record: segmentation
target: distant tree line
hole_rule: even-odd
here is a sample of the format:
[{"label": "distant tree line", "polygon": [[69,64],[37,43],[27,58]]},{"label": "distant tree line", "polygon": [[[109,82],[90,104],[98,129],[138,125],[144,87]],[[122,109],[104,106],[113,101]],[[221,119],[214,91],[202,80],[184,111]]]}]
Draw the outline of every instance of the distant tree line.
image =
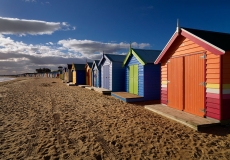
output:
[{"label": "distant tree line", "polygon": [[48,68],[39,68],[41,69],[36,69],[36,72],[39,73],[47,73],[52,71]]}]

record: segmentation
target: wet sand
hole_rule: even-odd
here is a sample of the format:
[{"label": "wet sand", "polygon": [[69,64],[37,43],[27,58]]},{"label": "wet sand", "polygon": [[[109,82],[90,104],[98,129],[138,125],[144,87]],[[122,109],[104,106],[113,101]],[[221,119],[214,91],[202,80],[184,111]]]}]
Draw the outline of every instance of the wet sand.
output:
[{"label": "wet sand", "polygon": [[230,159],[230,126],[223,126],[204,129],[201,133],[180,124],[160,116],[143,108],[143,104],[128,104],[109,96],[102,95],[97,92],[75,86],[70,88],[59,79],[49,78],[17,78],[16,80],[0,83],[0,159],[6,160],[11,159],[86,159],[90,160],[109,159],[208,159]]}]

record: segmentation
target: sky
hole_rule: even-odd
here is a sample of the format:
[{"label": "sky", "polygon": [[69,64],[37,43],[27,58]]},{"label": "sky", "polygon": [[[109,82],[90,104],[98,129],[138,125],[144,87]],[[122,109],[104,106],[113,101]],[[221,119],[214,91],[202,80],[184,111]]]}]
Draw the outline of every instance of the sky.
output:
[{"label": "sky", "polygon": [[0,0],[0,75],[9,74],[16,74],[34,72],[38,68],[49,68],[52,70],[57,70],[59,65],[65,67],[67,63],[78,63],[83,64],[101,58],[103,52],[113,54],[127,54],[131,43],[132,48],[158,50],[162,50],[176,30],[176,24],[178,18],[181,27],[221,32],[230,33],[230,0]]}]

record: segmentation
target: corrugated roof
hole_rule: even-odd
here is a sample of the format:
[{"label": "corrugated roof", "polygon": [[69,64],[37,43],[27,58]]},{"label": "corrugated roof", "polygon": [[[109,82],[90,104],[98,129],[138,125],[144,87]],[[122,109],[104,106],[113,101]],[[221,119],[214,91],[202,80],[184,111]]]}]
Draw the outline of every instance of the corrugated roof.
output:
[{"label": "corrugated roof", "polygon": [[74,64],[74,68],[77,70],[85,70],[85,64]]},{"label": "corrugated roof", "polygon": [[161,50],[152,50],[136,49],[132,49],[140,58],[144,63],[154,63],[154,62],[161,52]]},{"label": "corrugated roof", "polygon": [[110,54],[105,54],[105,55],[110,61],[115,62],[123,62],[126,56],[127,55]]},{"label": "corrugated roof", "polygon": [[229,50],[230,50],[230,34],[228,33],[224,33],[209,31],[195,29],[187,28],[182,27],[182,29],[183,29],[189,32],[206,41],[226,51]]}]

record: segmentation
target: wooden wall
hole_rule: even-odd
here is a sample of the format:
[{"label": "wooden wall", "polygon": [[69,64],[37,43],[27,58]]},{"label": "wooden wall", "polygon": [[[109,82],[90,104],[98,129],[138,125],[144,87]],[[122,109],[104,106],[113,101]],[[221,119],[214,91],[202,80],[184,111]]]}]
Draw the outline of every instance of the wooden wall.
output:
[{"label": "wooden wall", "polygon": [[167,105],[167,99],[168,101],[167,92],[167,79],[168,81],[167,76],[167,63],[161,63],[161,103]]},{"label": "wooden wall", "polygon": [[135,56],[131,55],[130,56],[127,62],[126,63],[125,68],[126,72],[125,70],[126,82],[126,92],[129,92],[129,66],[132,65],[138,65],[138,94],[139,96],[143,96],[144,98],[144,68],[142,64],[140,64],[140,63],[136,58]]},{"label": "wooden wall", "polygon": [[220,83],[221,85],[220,76],[221,69],[220,64],[220,55],[216,55],[208,51],[207,50],[206,67],[206,116],[209,117],[219,120],[221,120],[221,105],[220,100],[221,96],[220,91]]},{"label": "wooden wall", "polygon": [[[202,53],[206,53],[205,66],[206,67],[205,72],[205,77],[204,82],[206,82],[206,86],[205,99],[204,103],[206,111],[206,116],[209,117],[216,119],[221,120],[221,115],[222,113],[224,118],[224,112],[226,108],[225,106],[221,113],[221,105],[220,100],[221,96],[220,91],[221,82],[220,79],[221,79],[220,75],[221,71],[220,62],[220,56],[205,50],[205,49],[194,42],[186,38],[178,45],[176,46],[170,46],[174,49],[170,49],[170,53],[167,54],[171,55],[167,58],[175,58],[188,55]],[[168,95],[168,67],[166,58],[162,64],[161,62],[161,103],[167,105]],[[224,69],[223,71],[224,75],[223,76],[223,86],[228,87],[224,89],[229,89],[228,83],[230,86],[230,72],[229,74],[230,68],[229,61],[230,61],[230,56],[225,56],[223,63],[224,64],[224,68],[229,68],[229,69]],[[229,93],[224,96],[226,97],[230,97],[230,92],[228,91],[230,90],[223,90],[223,92],[228,93]],[[229,104],[230,102],[227,100],[222,100],[223,105],[224,104]]]}]

